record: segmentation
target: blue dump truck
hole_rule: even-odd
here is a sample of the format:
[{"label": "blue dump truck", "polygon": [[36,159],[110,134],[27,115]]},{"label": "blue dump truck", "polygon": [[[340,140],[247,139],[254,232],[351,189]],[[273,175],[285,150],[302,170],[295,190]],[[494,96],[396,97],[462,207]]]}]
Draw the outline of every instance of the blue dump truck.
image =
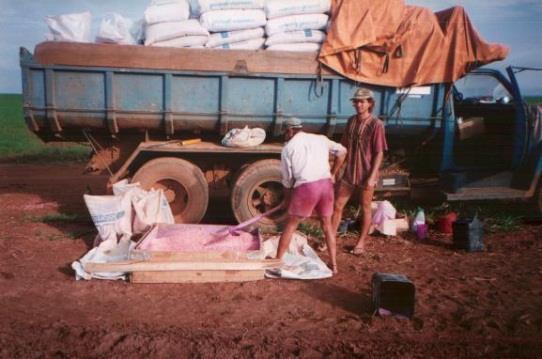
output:
[{"label": "blue dump truck", "polygon": [[[145,186],[164,189],[178,222],[198,222],[204,216],[211,198],[228,197],[237,221],[244,221],[277,205],[282,199],[279,164],[282,141],[282,123],[289,116],[301,117],[307,131],[321,133],[336,139],[340,138],[348,118],[354,111],[349,99],[360,84],[320,68],[314,54],[259,51],[151,48],[130,46],[44,42],[36,47],[34,55],[22,47],[20,53],[24,102],[24,116],[29,129],[44,141],[71,141],[88,142],[94,151],[86,170],[90,172],[109,172],[111,184],[126,177]],[[494,70],[479,69],[468,74],[454,84],[438,84],[404,89],[367,85],[376,95],[375,113],[385,122],[389,147],[377,190],[381,196],[418,194],[427,189],[446,200],[517,199],[529,201],[542,210],[541,176],[542,170],[542,143],[534,130],[536,116],[529,116],[514,75],[515,69],[509,67],[507,76]],[[249,148],[231,148],[220,145],[220,139],[228,130],[246,126],[264,128],[267,134],[264,144]],[[278,214],[263,221],[263,226],[273,226],[285,215]]]}]

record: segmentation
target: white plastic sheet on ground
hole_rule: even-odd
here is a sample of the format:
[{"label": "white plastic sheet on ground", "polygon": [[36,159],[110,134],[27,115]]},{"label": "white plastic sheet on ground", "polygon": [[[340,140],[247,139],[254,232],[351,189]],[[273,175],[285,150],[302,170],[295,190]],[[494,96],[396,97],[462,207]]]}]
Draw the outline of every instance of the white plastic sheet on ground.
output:
[{"label": "white plastic sheet on ground", "polygon": [[[327,266],[319,257],[315,251],[308,245],[306,236],[298,232],[294,232],[289,248],[282,259],[283,264],[280,269],[267,270],[265,276],[269,278],[300,279],[304,280],[317,279],[322,279],[332,277],[332,272]],[[276,257],[276,253],[280,236],[275,236],[263,242],[263,250],[266,257]]]},{"label": "white plastic sheet on ground", "polygon": [[318,43],[289,43],[285,44],[280,44],[272,45],[266,48],[266,50],[275,51],[283,51],[306,52],[315,52],[319,50],[321,45]]},{"label": "white plastic sheet on ground", "polygon": [[96,42],[103,43],[130,44],[135,44],[136,40],[132,34],[134,26],[138,26],[133,21],[116,13],[108,13],[103,16],[98,33],[96,37]]},{"label": "white plastic sheet on ground", "polygon": [[253,128],[251,129],[246,126],[243,129],[235,128],[227,132],[221,142],[224,146],[233,147],[249,147],[256,146],[264,142],[266,134],[265,130],[258,128]]},{"label": "white plastic sheet on ground", "polygon": [[327,35],[323,31],[317,30],[313,30],[307,29],[307,30],[283,32],[277,33],[267,38],[265,45],[268,46],[279,44],[298,43],[322,43]]},{"label": "white plastic sheet on ground", "polygon": [[294,1],[290,0],[267,0],[265,6],[265,11],[268,19],[297,14],[305,14],[324,13],[330,11],[331,0],[298,0]]},{"label": "white plastic sheet on ground", "polygon": [[264,0],[198,0],[199,8],[200,12],[203,13],[210,11],[218,10],[239,9],[263,9],[264,5]]},{"label": "white plastic sheet on ground", "polygon": [[248,40],[258,38],[263,38],[265,31],[264,33],[264,28],[261,27],[257,28],[244,30],[221,32],[215,33],[210,35],[205,46],[211,48],[219,46],[225,44]]},{"label": "white plastic sheet on ground", "polygon": [[159,23],[147,26],[145,44],[146,46],[151,45],[157,42],[161,42],[185,36],[208,36],[209,34],[207,30],[203,27],[201,25],[197,19],[190,19],[189,20],[174,22],[167,22]]},{"label": "white plastic sheet on ground", "polygon": [[144,15],[145,22],[148,24],[153,24],[162,22],[183,21],[188,19],[190,15],[190,8],[189,3],[185,0],[179,0],[175,1],[155,1],[145,10]]},{"label": "white plastic sheet on ground", "polygon": [[263,48],[264,42],[265,42],[265,38],[261,37],[263,38],[251,39],[242,41],[227,43],[212,48],[215,49],[221,49],[252,50],[257,50]]},{"label": "white plastic sheet on ground", "polygon": [[71,266],[75,273],[76,280],[90,280],[94,278],[97,279],[122,280],[126,279],[126,273],[122,272],[103,272],[89,273],[85,271],[85,265],[90,262],[95,263],[104,263],[124,261],[129,259],[129,253],[136,244],[127,237],[118,241],[105,241],[85,254],[83,257],[78,260],[73,262]]},{"label": "white plastic sheet on ground", "polygon": [[48,26],[50,33],[46,35],[49,40],[58,41],[81,42],[91,42],[91,13],[87,11],[79,13],[66,14],[55,16],[46,16],[45,20]]},{"label": "white plastic sheet on ground", "polygon": [[255,28],[260,27],[265,25],[267,20],[263,10],[255,9],[248,10],[219,10],[206,12],[201,15],[200,20],[202,26],[211,32],[221,32]]},{"label": "white plastic sheet on ground", "polygon": [[327,28],[328,19],[328,15],[324,14],[304,14],[302,15],[293,15],[275,18],[268,21],[266,25],[266,34],[269,36],[280,32],[304,30],[309,29],[319,30]]}]

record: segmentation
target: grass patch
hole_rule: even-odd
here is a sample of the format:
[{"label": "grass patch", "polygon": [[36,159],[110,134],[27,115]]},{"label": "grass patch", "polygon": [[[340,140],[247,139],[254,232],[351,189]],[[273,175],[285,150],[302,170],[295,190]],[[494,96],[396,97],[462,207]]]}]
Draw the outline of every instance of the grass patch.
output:
[{"label": "grass patch", "polygon": [[[484,230],[489,233],[504,233],[519,230],[524,218],[529,217],[533,215],[533,209],[528,204],[520,202],[480,201],[465,201],[461,202],[447,202],[437,205],[422,205],[427,223],[434,223],[443,215],[452,211],[458,214],[459,218],[472,218],[476,216],[484,222]],[[399,212],[407,214],[411,220],[416,212],[417,207],[413,202],[401,202],[393,203]]]},{"label": "grass patch", "polygon": [[24,219],[31,222],[50,223],[69,223],[87,221],[87,219],[77,214],[57,213],[59,214],[50,214],[39,216],[31,215],[27,215]]},{"label": "grass patch", "polygon": [[320,226],[321,225],[317,225],[305,222],[303,222],[299,225],[297,230],[309,237],[320,239],[324,238],[324,234]]},{"label": "grass patch", "polygon": [[89,148],[80,144],[70,143],[55,143],[45,144],[27,128],[24,119],[22,108],[22,95],[14,94],[0,94],[0,161],[5,162],[15,162],[19,163],[36,162],[51,162],[78,161],[82,162],[87,160],[90,152]]},{"label": "grass patch", "polygon": [[524,99],[528,104],[542,104],[542,96],[525,96]]}]

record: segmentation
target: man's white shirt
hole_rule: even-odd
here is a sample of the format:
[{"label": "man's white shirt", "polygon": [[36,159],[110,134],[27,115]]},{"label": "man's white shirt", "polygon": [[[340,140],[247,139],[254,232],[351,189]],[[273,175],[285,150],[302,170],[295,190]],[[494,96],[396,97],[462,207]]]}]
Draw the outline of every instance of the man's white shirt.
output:
[{"label": "man's white shirt", "polygon": [[329,162],[329,153],[336,155],[346,153],[345,147],[340,144],[333,141],[323,135],[312,134],[303,132],[297,132],[282,149],[281,160],[282,184],[287,188],[296,187],[304,183],[312,182],[327,178],[331,178],[331,174]]}]

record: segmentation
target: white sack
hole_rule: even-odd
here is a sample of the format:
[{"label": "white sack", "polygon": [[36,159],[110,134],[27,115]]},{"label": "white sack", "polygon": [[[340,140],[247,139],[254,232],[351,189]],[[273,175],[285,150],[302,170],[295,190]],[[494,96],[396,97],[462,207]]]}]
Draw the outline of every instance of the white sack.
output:
[{"label": "white sack", "polygon": [[204,13],[210,11],[220,10],[239,9],[264,9],[264,0],[198,0],[199,7],[200,13]]},{"label": "white sack", "polygon": [[331,5],[331,0],[294,0],[296,1],[288,0],[267,0],[265,6],[265,11],[268,19],[291,15],[321,13],[329,12]]},{"label": "white sack", "polygon": [[49,40],[59,41],[80,42],[91,42],[91,13],[87,11],[87,12],[67,14],[55,16],[46,16],[45,20],[48,26],[50,32],[47,36]]},{"label": "white sack", "polygon": [[266,25],[266,34],[269,36],[280,32],[306,30],[307,29],[320,30],[326,28],[328,21],[328,15],[322,14],[305,14],[303,15],[293,15],[276,18],[269,20]]},{"label": "white sack", "polygon": [[320,47],[320,43],[292,43],[288,44],[280,44],[272,45],[266,48],[266,50],[277,51],[282,51],[305,52],[314,52],[319,51]]},{"label": "white sack", "polygon": [[156,42],[150,46],[163,47],[174,47],[178,48],[195,47],[199,47],[203,48],[203,45],[207,42],[208,38],[207,36],[184,36],[168,40]]},{"label": "white sack", "polygon": [[147,24],[152,24],[164,22],[180,21],[187,20],[190,14],[190,8],[188,2],[185,0],[177,0],[179,1],[161,2],[155,2],[150,5],[144,12],[144,19]]},{"label": "white sack", "polygon": [[129,183],[128,179],[124,179],[122,180],[117,182],[112,185],[113,195],[118,196],[122,196],[126,194],[128,192],[133,190],[136,191],[137,195],[143,195],[148,191],[146,191],[140,187],[140,183],[138,182],[133,183]]},{"label": "white sack", "polygon": [[102,19],[98,33],[96,37],[96,42],[101,43],[131,44],[135,44],[136,42],[131,32],[134,25],[133,21],[116,13],[106,13]]},{"label": "white sack", "polygon": [[327,35],[322,31],[318,30],[314,30],[306,29],[308,30],[296,31],[280,32],[268,37],[265,44],[268,46],[279,44],[296,43],[322,43]]},{"label": "white sack", "polygon": [[132,203],[135,213],[133,224],[133,233],[142,233],[155,223],[163,223],[174,224],[174,218],[168,202],[164,194],[163,190],[151,190],[142,198],[133,198]]},{"label": "white sack", "polygon": [[116,242],[119,237],[132,235],[132,216],[131,199],[129,195],[115,196],[96,196],[84,194],[84,200],[96,228],[100,236],[103,241],[112,241]]},{"label": "white sack", "polygon": [[229,43],[237,42],[257,38],[262,38],[264,35],[264,29],[260,26],[259,28],[243,30],[224,32],[215,33],[210,35],[205,46],[210,48]]},{"label": "white sack", "polygon": [[227,132],[221,142],[224,145],[230,147],[247,147],[256,146],[264,142],[266,134],[265,130],[258,128],[254,128],[250,129],[246,126],[242,129],[236,128],[231,130]]},{"label": "white sack", "polygon": [[145,45],[150,45],[157,42],[168,40],[184,36],[208,36],[209,34],[207,30],[201,26],[197,20],[193,19],[175,22],[167,22],[150,25],[147,26],[146,33]]},{"label": "white sack", "polygon": [[[267,278],[301,279],[303,280],[316,279],[320,279],[332,277],[332,272],[327,266],[319,257],[315,251],[308,245],[306,236],[298,232],[294,232],[288,249],[282,259],[283,264],[281,268],[272,270],[267,270],[265,274]],[[276,236],[263,242],[263,250],[266,257],[276,257],[277,248],[280,237]]]},{"label": "white sack", "polygon": [[215,11],[211,11],[201,14],[200,21],[202,26],[212,32],[221,32],[255,28],[263,26],[266,24],[266,17],[263,10],[219,10]]},{"label": "white sack", "polygon": [[255,50],[262,49],[265,41],[265,38],[261,38],[255,39],[251,39],[243,41],[236,42],[223,44],[215,47],[212,48],[214,49],[221,49],[244,50]]}]

